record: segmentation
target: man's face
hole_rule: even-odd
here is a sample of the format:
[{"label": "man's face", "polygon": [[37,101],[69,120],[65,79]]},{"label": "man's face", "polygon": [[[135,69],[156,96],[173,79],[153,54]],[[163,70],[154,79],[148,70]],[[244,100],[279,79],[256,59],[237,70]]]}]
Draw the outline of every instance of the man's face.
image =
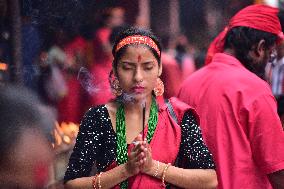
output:
[{"label": "man's face", "polygon": [[247,68],[258,76],[263,79],[265,78],[265,68],[268,62],[272,62],[277,56],[276,45],[274,45],[268,48],[260,48],[253,51],[253,53],[249,53],[250,58],[251,60],[248,66],[250,68]]}]

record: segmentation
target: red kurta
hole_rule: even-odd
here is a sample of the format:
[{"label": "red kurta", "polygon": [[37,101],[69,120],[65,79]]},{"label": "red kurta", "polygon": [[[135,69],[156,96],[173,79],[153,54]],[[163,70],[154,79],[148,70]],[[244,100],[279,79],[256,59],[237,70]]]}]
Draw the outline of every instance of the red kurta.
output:
[{"label": "red kurta", "polygon": [[212,63],[193,74],[186,80],[181,89],[179,94],[179,98],[195,108],[200,116],[201,120],[201,127],[205,141],[213,155],[217,169],[219,188],[234,189],[242,188],[249,189],[268,189],[272,188],[266,175],[279,170],[284,169],[284,133],[276,109],[276,103],[268,84],[246,69],[238,60],[231,56],[221,53],[217,53],[213,58]]}]

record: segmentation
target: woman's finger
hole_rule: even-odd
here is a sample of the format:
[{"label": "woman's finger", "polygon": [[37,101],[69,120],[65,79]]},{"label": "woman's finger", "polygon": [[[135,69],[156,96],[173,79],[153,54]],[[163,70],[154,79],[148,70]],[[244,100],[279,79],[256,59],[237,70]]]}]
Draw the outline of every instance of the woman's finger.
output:
[{"label": "woman's finger", "polygon": [[142,136],[140,133],[135,139],[135,141],[143,141]]}]

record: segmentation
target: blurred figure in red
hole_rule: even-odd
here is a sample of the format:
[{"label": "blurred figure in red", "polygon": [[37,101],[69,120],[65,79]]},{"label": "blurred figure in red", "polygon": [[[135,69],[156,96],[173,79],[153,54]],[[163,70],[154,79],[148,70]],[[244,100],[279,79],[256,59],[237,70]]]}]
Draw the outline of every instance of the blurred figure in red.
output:
[{"label": "blurred figure in red", "polygon": [[46,57],[41,60],[42,64],[48,68],[50,73],[49,77],[41,79],[44,88],[42,94],[49,94],[48,98],[48,102],[52,101],[57,107],[58,113],[58,122],[69,122],[80,123],[80,117],[83,115],[87,108],[85,102],[87,95],[83,85],[79,79],[78,81],[78,74],[81,68],[86,66],[86,43],[85,39],[78,34],[78,31],[71,26],[62,24],[59,23],[51,38],[54,42],[48,50],[46,55],[40,57]]},{"label": "blurred figure in red", "polygon": [[174,43],[174,49],[170,48],[167,52],[162,53],[163,71],[161,78],[164,82],[165,88],[164,98],[169,98],[177,95],[181,85],[187,76],[191,75],[195,70],[195,65],[190,53],[189,52],[189,45],[190,47],[188,40],[186,36],[182,34],[180,34]]},{"label": "blurred figure in red", "polygon": [[101,17],[102,26],[96,31],[94,36],[93,45],[94,58],[93,63],[91,66],[91,74],[93,78],[92,80],[93,93],[91,93],[91,106],[103,104],[109,101],[113,97],[111,93],[110,88],[108,81],[109,74],[112,68],[112,58],[110,37],[112,32],[114,28],[124,25],[124,16],[125,12],[123,8],[119,7],[113,7],[105,10],[104,11]]},{"label": "blurred figure in red", "polygon": [[0,164],[0,188],[10,189],[17,188],[23,189],[27,188],[32,189],[46,187],[49,179],[49,168],[53,160],[53,156],[50,143],[47,140],[45,133],[49,133],[54,125],[54,119],[45,114],[38,100],[34,95],[24,88],[12,86],[1,86],[0,91],[0,149],[1,153]]}]

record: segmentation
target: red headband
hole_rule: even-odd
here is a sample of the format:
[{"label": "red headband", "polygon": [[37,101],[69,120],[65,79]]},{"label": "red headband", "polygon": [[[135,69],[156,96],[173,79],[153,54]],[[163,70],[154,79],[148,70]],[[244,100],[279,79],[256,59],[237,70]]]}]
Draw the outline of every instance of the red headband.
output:
[{"label": "red headband", "polygon": [[144,44],[150,47],[155,50],[158,54],[160,57],[160,51],[157,45],[150,37],[138,35],[133,35],[135,36],[129,36],[121,40],[117,45],[115,51],[116,52],[120,49],[126,45],[131,44],[137,43],[138,44]]},{"label": "red headband", "polygon": [[214,54],[218,53],[223,52],[224,48],[224,46],[225,38],[227,34],[232,28],[240,26],[248,27],[267,32],[277,35],[279,40],[283,40],[283,34],[281,28],[280,22],[277,16],[278,12],[278,9],[265,5],[251,5],[241,10],[230,20],[229,24],[214,40],[210,45],[207,54],[205,62],[205,64],[209,64],[211,61]]}]

